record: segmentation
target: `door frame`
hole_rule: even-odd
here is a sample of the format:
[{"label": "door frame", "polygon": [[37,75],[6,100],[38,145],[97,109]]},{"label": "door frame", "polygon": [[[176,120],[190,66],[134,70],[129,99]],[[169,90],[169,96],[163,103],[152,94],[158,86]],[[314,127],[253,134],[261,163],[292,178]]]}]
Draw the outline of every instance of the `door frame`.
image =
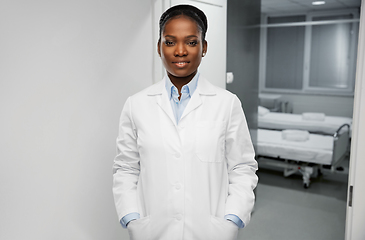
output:
[{"label": "door frame", "polygon": [[365,231],[364,227],[365,219],[365,191],[363,191],[365,188],[365,149],[364,145],[365,141],[365,7],[362,3],[360,18],[359,35],[357,61],[357,65],[354,100],[353,116],[352,137],[349,176],[346,221],[345,240],[361,240],[365,239]]}]

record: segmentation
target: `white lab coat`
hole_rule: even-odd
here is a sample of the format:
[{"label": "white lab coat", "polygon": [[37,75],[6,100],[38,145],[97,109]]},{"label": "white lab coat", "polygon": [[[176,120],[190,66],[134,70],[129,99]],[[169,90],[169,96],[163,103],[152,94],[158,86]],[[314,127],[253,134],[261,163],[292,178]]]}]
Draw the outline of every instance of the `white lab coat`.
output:
[{"label": "white lab coat", "polygon": [[254,196],[253,192],[258,180],[256,175],[257,163],[254,159],[254,152],[244,114],[239,99],[233,94],[223,89],[214,86],[200,76],[197,87],[177,126],[169,101],[164,80],[128,98],[121,115],[117,145],[118,153],[114,162],[113,191],[117,212],[120,219],[127,214],[134,212],[140,213],[142,219],[131,221],[128,226],[130,240],[233,240],[237,238],[238,228],[235,224],[224,219],[225,214],[235,214],[247,225],[250,219],[250,214],[254,204]]}]

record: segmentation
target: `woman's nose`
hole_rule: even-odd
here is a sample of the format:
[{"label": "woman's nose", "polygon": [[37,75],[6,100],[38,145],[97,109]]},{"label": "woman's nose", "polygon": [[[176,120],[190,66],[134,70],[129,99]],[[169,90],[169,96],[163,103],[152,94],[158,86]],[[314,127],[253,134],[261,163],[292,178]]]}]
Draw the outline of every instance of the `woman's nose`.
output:
[{"label": "woman's nose", "polygon": [[186,44],[177,44],[176,46],[174,55],[177,56],[185,56],[187,55],[187,51],[185,45]]}]

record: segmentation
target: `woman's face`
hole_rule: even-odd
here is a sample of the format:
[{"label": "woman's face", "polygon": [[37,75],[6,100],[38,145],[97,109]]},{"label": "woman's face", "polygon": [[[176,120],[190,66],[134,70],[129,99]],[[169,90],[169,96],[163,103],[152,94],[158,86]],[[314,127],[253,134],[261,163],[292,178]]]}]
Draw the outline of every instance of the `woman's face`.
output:
[{"label": "woman's face", "polygon": [[166,24],[159,43],[158,46],[158,52],[165,68],[170,78],[182,78],[191,77],[190,79],[194,76],[201,62],[203,54],[207,49],[207,45],[206,41],[202,42],[202,37],[196,22],[185,16],[179,16],[179,17],[170,19]]}]

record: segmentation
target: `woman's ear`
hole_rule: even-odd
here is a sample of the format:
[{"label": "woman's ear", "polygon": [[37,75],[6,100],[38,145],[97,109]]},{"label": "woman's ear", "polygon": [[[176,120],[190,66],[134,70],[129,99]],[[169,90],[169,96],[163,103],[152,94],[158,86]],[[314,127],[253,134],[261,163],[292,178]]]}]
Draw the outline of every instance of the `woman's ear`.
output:
[{"label": "woman's ear", "polygon": [[161,57],[161,53],[160,44],[160,39],[157,44],[157,51],[160,57]]},{"label": "woman's ear", "polygon": [[203,47],[202,56],[204,57],[206,54],[207,50],[207,46],[208,44],[206,40],[204,40]]}]

